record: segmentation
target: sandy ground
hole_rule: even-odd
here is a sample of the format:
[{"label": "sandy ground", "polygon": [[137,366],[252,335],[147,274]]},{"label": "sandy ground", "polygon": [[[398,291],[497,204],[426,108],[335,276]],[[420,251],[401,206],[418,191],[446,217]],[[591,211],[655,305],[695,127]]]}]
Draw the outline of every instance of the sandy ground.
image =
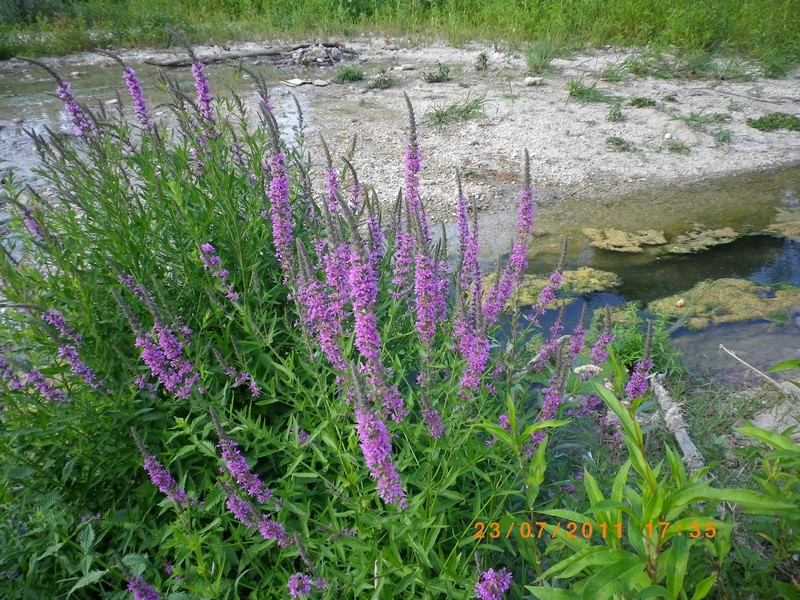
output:
[{"label": "sandy ground", "polygon": [[[784,78],[733,82],[714,80],[670,80],[626,74],[623,81],[608,82],[599,75],[605,69],[622,71],[632,51],[607,48],[555,60],[539,85],[527,86],[525,56],[474,43],[462,48],[443,45],[414,46],[406,42],[371,39],[345,42],[357,54],[348,62],[359,64],[368,76],[364,81],[341,85],[274,87],[273,96],[278,111],[294,112],[293,93],[299,100],[308,120],[308,138],[314,159],[321,165],[318,136],[324,135],[335,157],[345,154],[354,133],[359,138],[354,162],[362,182],[373,186],[385,201],[393,200],[403,180],[403,155],[408,133],[408,118],[403,93],[410,97],[416,113],[423,156],[422,182],[427,205],[434,220],[452,221],[455,198],[455,170],[460,169],[466,191],[478,200],[479,207],[486,212],[506,212],[515,204],[524,149],[530,152],[533,183],[543,204],[565,199],[597,200],[667,184],[689,184],[733,174],[800,163],[800,133],[787,131],[765,133],[749,127],[745,121],[774,111],[800,116],[800,68]],[[483,111],[479,117],[438,128],[428,122],[431,109],[483,97]],[[609,121],[609,103],[580,101],[569,96],[568,83],[577,80],[619,100],[624,121]],[[285,78],[329,80],[339,63],[323,67],[284,66]],[[63,71],[108,62],[107,57],[83,53],[47,60]],[[435,69],[438,61],[450,67],[451,81],[427,84],[422,77],[425,69]],[[387,68],[397,84],[386,90],[367,90],[367,83],[382,68]],[[133,64],[155,54],[172,55],[164,51],[120,51],[124,59]],[[651,97],[657,105],[644,108],[629,107],[631,97]],[[255,42],[229,46],[234,50],[247,50],[275,44]],[[475,70],[476,60],[482,51],[488,57],[488,71]],[[623,140],[631,150],[621,152],[609,143],[609,137]],[[718,121],[693,127],[685,120],[695,114],[695,120]],[[721,131],[730,141],[714,139]],[[197,47],[199,55],[215,49]]]}]

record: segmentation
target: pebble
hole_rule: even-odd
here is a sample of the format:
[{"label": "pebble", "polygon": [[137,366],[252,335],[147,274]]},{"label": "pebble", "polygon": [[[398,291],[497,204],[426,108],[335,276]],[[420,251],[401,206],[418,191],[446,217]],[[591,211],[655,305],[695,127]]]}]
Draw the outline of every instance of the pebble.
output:
[{"label": "pebble", "polygon": [[668,132],[664,134],[664,139],[667,140],[672,139],[672,134]]},{"label": "pebble", "polygon": [[103,104],[108,105],[114,105],[118,103],[120,101],[117,99],[112,99],[107,101]]},{"label": "pebble", "polygon": [[330,51],[330,56],[331,60],[336,61],[340,61],[344,58],[340,49],[336,47],[332,47]]},{"label": "pebble", "polygon": [[524,85],[531,87],[532,86],[539,86],[543,85],[544,81],[542,77],[529,77],[524,78]]}]

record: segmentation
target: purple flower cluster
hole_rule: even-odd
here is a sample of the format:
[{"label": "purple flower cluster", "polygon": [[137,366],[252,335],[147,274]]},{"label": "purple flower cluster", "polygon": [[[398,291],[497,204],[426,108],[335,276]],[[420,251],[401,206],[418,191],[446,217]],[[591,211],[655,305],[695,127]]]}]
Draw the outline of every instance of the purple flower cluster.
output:
[{"label": "purple flower cluster", "polygon": [[406,494],[403,490],[396,468],[390,457],[392,448],[386,426],[376,413],[365,406],[357,405],[355,409],[357,428],[361,448],[371,475],[376,481],[379,496],[387,503],[396,505],[402,509],[407,508]]},{"label": "purple flower cluster", "polygon": [[[183,352],[184,346],[172,329],[160,322],[156,321],[151,332],[137,335],[135,343],[136,347],[141,349],[141,359],[150,369],[151,373],[169,392],[174,394],[177,399],[188,399],[194,386],[200,378],[199,374],[185,357]],[[182,328],[185,335],[190,332],[187,328]]]},{"label": "purple flower cluster", "polygon": [[445,431],[439,412],[431,407],[427,399],[423,397],[420,401],[422,409],[421,414],[426,425],[429,431],[430,436],[435,439],[439,439],[444,435]]},{"label": "purple flower cluster", "polygon": [[224,465],[223,471],[227,473],[236,483],[239,489],[248,496],[253,498],[262,504],[273,498],[272,492],[266,487],[259,477],[251,472],[246,460],[242,455],[236,443],[226,435],[218,419],[214,419],[214,424],[220,441],[218,445]]},{"label": "purple flower cluster", "polygon": [[74,329],[69,327],[65,318],[61,312],[56,310],[47,310],[42,313],[42,320],[44,321],[56,329],[61,337],[76,344],[80,344],[81,340],[80,334],[76,333]]},{"label": "purple flower cluster", "polygon": [[648,375],[653,366],[653,361],[648,357],[640,361],[636,364],[629,380],[626,386],[626,393],[630,399],[634,399],[642,397],[649,388],[649,382]]},{"label": "purple flower cluster", "polygon": [[483,311],[488,324],[495,323],[500,313],[508,301],[527,263],[527,246],[533,227],[533,218],[535,210],[535,200],[530,185],[526,185],[520,195],[520,203],[517,213],[517,233],[508,262],[505,266],[494,286],[490,289],[488,297],[483,306]]},{"label": "purple flower cluster", "polygon": [[306,575],[302,573],[296,573],[291,576],[287,584],[287,587],[291,598],[300,598],[307,597],[312,592],[312,580]]},{"label": "purple flower cluster", "polygon": [[57,354],[69,364],[73,372],[94,389],[97,390],[103,387],[103,382],[98,380],[96,375],[92,369],[82,361],[76,346],[69,344],[59,346]]},{"label": "purple flower cluster", "polygon": [[198,104],[203,118],[212,123],[216,123],[216,117],[214,113],[213,100],[211,93],[210,86],[204,63],[198,61],[192,64],[191,72],[194,78]]},{"label": "purple flower cluster", "polygon": [[158,460],[156,456],[151,454],[143,453],[144,457],[144,467],[150,477],[152,483],[159,488],[162,493],[166,495],[169,500],[180,507],[187,503],[187,496],[185,491],[179,486],[174,478]]},{"label": "purple flower cluster", "polygon": [[[286,162],[286,156],[282,153],[276,151],[268,160],[271,177],[269,189],[269,197],[270,201],[269,214],[272,224],[273,241],[280,266],[283,271],[285,281],[289,281],[294,272],[293,249],[293,229],[289,199],[289,192],[290,182]],[[266,216],[266,210],[261,215]]]},{"label": "purple flower cluster", "polygon": [[33,368],[27,375],[27,382],[33,386],[36,391],[48,401],[57,402],[63,404],[71,402],[62,390],[53,387],[52,383],[47,380],[42,373]]},{"label": "purple flower cluster", "polygon": [[599,365],[605,362],[608,357],[608,345],[614,341],[614,336],[609,332],[603,332],[594,343],[590,352],[590,358],[593,364]]},{"label": "purple flower cluster", "polygon": [[431,341],[436,331],[436,325],[446,319],[447,309],[447,299],[448,283],[447,278],[442,276],[441,268],[435,259],[422,252],[417,252],[415,260],[414,280],[416,323],[416,327],[421,340],[426,347]]},{"label": "purple flower cluster", "polygon": [[408,287],[408,282],[414,258],[414,240],[412,235],[403,228],[400,228],[397,233],[395,242],[396,246],[396,251],[394,256],[393,275],[392,282],[393,288],[389,294],[395,299],[400,299],[406,295]]},{"label": "purple flower cluster", "polygon": [[491,568],[480,574],[474,589],[477,597],[481,600],[500,600],[510,587],[513,575],[504,568],[498,571]]},{"label": "purple flower cluster", "polygon": [[24,223],[30,234],[36,242],[41,243],[45,242],[45,236],[43,230],[37,221],[31,208],[27,206],[22,208]]},{"label": "purple flower cluster", "polygon": [[141,576],[131,575],[127,587],[128,591],[132,592],[135,600],[160,600],[160,596],[153,587],[144,580]]},{"label": "purple flower cluster", "polygon": [[0,380],[7,384],[8,388],[13,391],[21,390],[25,385],[20,381],[9,362],[2,356],[0,356]]},{"label": "purple flower cluster", "polygon": [[148,109],[141,85],[135,70],[129,66],[123,67],[123,79],[133,100],[136,114],[140,124],[144,129],[148,129],[153,126],[150,121]]},{"label": "purple flower cluster", "polygon": [[75,135],[87,140],[96,136],[95,124],[78,104],[72,92],[70,84],[62,80],[57,89],[57,96],[65,103],[65,110],[71,119],[75,128]]},{"label": "purple flower cluster", "polygon": [[384,247],[383,249],[384,239],[383,231],[381,228],[380,220],[378,216],[374,214],[370,214],[367,220],[367,224],[370,235],[370,262],[377,273],[380,269],[380,265],[384,255]]},{"label": "purple flower cluster", "polygon": [[412,131],[411,136],[405,152],[405,204],[411,219],[418,224],[422,237],[422,241],[425,245],[429,244],[431,240],[427,218],[422,206],[419,185],[419,174],[421,170],[421,155],[415,129]]},{"label": "purple flower cluster", "polygon": [[340,185],[338,179],[338,175],[336,171],[333,167],[328,167],[325,171],[327,195],[328,209],[332,214],[338,213],[340,209],[337,197],[340,189]]},{"label": "purple flower cluster", "polygon": [[200,246],[200,257],[206,270],[210,271],[213,277],[218,278],[226,292],[226,298],[234,302],[239,301],[239,295],[227,281],[229,270],[221,268],[221,258],[217,255],[215,247],[208,242]]},{"label": "purple flower cluster", "polygon": [[339,336],[342,332],[342,319],[332,307],[333,303],[327,295],[323,285],[313,274],[309,276],[301,274],[298,280],[298,286],[297,301],[302,313],[305,325],[310,335],[315,337],[321,349],[333,367],[340,371],[345,371],[346,365],[339,342]]}]

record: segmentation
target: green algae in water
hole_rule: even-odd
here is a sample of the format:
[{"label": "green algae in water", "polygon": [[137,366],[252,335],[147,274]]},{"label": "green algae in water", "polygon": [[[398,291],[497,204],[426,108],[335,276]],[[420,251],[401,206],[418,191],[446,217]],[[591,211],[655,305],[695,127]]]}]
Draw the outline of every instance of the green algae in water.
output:
[{"label": "green algae in water", "polygon": [[718,280],[702,282],[686,292],[678,293],[650,303],[648,307],[651,311],[668,318],[684,321],[689,329],[702,329],[714,324],[732,323],[761,319],[785,320],[789,311],[800,306],[800,288],[788,285],[784,285],[773,288],[742,279],[723,278]]}]

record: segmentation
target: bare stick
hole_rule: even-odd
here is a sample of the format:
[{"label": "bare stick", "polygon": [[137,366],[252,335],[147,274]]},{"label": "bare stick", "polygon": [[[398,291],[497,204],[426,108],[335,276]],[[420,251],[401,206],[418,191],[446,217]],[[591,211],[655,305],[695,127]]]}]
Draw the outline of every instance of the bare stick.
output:
[{"label": "bare stick", "polygon": [[800,389],[796,388],[792,385],[780,382],[770,377],[761,371],[746,362],[740,358],[733,352],[729,350],[722,344],[720,344],[719,348],[763,378],[781,392],[792,396],[799,400],[800,400]]},{"label": "bare stick", "polygon": [[674,401],[662,384],[663,375],[657,375],[651,378],[651,385],[654,393],[663,411],[663,417],[668,430],[675,438],[682,452],[684,462],[689,472],[693,474],[705,467],[704,458],[690,437],[688,433],[681,409],[681,405]]}]

